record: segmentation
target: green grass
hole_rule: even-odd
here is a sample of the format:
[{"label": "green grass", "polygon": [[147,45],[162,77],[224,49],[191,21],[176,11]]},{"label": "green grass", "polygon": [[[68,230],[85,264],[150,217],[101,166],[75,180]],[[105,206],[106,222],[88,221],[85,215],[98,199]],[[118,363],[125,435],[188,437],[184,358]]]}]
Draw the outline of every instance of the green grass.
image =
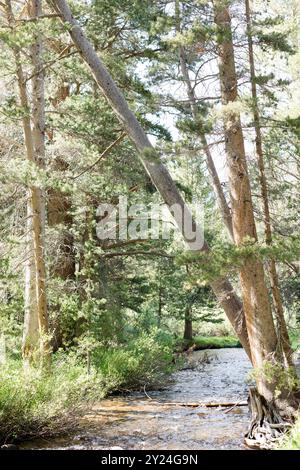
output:
[{"label": "green grass", "polygon": [[50,371],[42,371],[34,367],[24,370],[21,358],[16,359],[10,358],[0,369],[0,444],[9,443],[37,437],[49,437],[74,430],[81,412],[94,402],[114,392],[142,389],[147,384],[147,388],[163,383],[164,379],[174,370],[173,357],[173,344],[169,336],[163,335],[156,330],[148,334],[144,333],[139,337],[124,344],[104,348],[100,347],[95,350],[88,370],[86,360],[74,351],[67,354],[59,351],[53,355]]},{"label": "green grass", "polygon": [[210,349],[230,348],[234,348],[241,347],[241,345],[239,341],[236,337],[232,336],[195,336],[192,341],[182,340],[180,341],[179,345],[182,349],[186,349],[193,346],[195,350]]},{"label": "green grass", "polygon": [[75,419],[83,400],[85,403],[104,396],[104,390],[102,378],[95,373],[88,374],[85,367],[73,358],[59,355],[53,359],[51,372],[45,372],[35,368],[24,370],[21,360],[10,360],[1,368],[0,375],[0,443],[12,442],[27,438],[57,435],[62,430],[66,431],[74,427]]},{"label": "green grass", "polygon": [[300,450],[300,419],[298,419],[295,424],[291,430],[284,438],[281,444],[278,449],[281,450]]},{"label": "green grass", "polygon": [[148,389],[161,385],[168,375],[174,370],[173,357],[173,342],[170,336],[166,335],[162,335],[158,330],[151,333],[144,333],[138,338],[118,348],[109,348],[105,349],[101,348],[95,351],[93,362],[97,371],[101,374],[106,385],[106,389],[108,393],[116,391],[141,390],[146,384]]},{"label": "green grass", "polygon": [[241,347],[241,345],[238,339],[233,336],[223,336],[217,337],[219,336],[212,337],[198,336],[194,338],[194,342],[196,346],[196,349],[202,349],[211,348],[211,349],[228,348]]}]

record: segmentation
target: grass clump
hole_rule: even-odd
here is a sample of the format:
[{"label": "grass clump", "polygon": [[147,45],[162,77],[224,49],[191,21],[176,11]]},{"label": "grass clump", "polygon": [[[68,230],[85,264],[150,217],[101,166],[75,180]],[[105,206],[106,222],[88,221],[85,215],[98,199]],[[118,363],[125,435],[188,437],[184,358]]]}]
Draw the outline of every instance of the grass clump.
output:
[{"label": "grass clump", "polygon": [[61,356],[54,359],[51,372],[46,373],[34,368],[24,371],[21,361],[9,360],[0,372],[0,442],[5,443],[38,436],[51,436],[74,425],[75,415],[79,413],[81,403],[103,396],[103,390],[100,377],[95,373],[87,374],[83,365],[76,362],[74,357]]},{"label": "grass clump", "polygon": [[280,446],[279,447],[280,450],[300,450],[300,418],[298,418],[291,430],[286,434]]},{"label": "grass clump", "polygon": [[232,336],[197,336],[190,340],[181,340],[179,346],[181,348],[184,350],[193,347],[194,350],[211,349],[229,348],[233,348],[242,347],[239,341],[236,337]]},{"label": "grass clump", "polygon": [[34,368],[24,370],[21,359],[9,359],[0,371],[0,444],[9,443],[37,437],[49,437],[70,431],[74,429],[82,412],[93,402],[100,399],[113,392],[141,389],[145,384],[148,388],[160,384],[173,369],[172,360],[173,345],[169,337],[158,331],[142,334],[138,337],[124,344],[108,347],[99,347],[93,351],[91,364],[87,365],[86,360],[75,352],[66,354],[59,352],[53,355],[51,370],[47,372]]},{"label": "grass clump", "polygon": [[216,336],[208,337],[200,336],[196,336],[193,340],[196,346],[196,349],[203,349],[210,348],[214,349],[223,348],[228,348],[241,347],[241,345],[239,341],[236,337],[232,336]]},{"label": "grass clump", "polygon": [[165,335],[158,331],[154,331],[151,333],[144,333],[138,338],[120,347],[104,349],[102,348],[95,352],[95,357],[94,362],[97,369],[102,376],[105,383],[107,393],[114,391],[141,390],[145,385],[149,388],[161,385],[169,374],[174,370],[173,357],[173,342],[168,335]]}]

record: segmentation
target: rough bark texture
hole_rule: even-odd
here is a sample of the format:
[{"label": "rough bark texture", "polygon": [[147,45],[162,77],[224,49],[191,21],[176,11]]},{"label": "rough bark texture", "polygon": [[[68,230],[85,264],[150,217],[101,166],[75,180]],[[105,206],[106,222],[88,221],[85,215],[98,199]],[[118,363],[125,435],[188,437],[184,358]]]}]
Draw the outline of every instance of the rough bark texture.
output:
[{"label": "rough bark texture", "polygon": [[192,340],[193,338],[193,327],[190,309],[189,306],[187,306],[185,312],[185,319],[184,336],[183,336],[185,340]]},{"label": "rough bark texture", "polygon": [[163,290],[162,287],[162,282],[160,268],[159,269],[159,278],[158,297],[158,306],[157,321],[157,325],[159,329],[161,327],[162,311],[163,304],[162,297]]},{"label": "rough bark texture", "polygon": [[199,136],[206,158],[206,165],[210,175],[212,185],[220,212],[221,212],[222,218],[227,229],[230,237],[233,241],[233,233],[231,212],[227,202],[211,153],[206,137],[202,122],[197,107],[197,99],[194,88],[192,86],[187,65],[186,53],[184,47],[180,47],[179,52],[180,66],[182,75],[186,85],[187,95],[189,100],[191,112],[193,119],[198,122],[198,130]]},{"label": "rough bark texture", "polygon": [[[75,258],[74,237],[71,231],[73,220],[70,214],[71,206],[71,201],[68,195],[56,189],[51,189],[48,191],[47,214],[47,218],[49,227],[54,227],[60,225],[57,243],[55,251],[55,257],[54,261],[51,265],[51,269],[50,274],[63,280],[74,279],[75,277],[76,265]],[[52,340],[51,342],[54,353],[58,349],[63,346],[63,338],[60,323],[60,305],[53,305],[54,314],[51,319],[50,326],[52,333]],[[57,171],[62,171],[67,169],[67,164],[62,159],[58,158],[53,162],[53,168]]]},{"label": "rough bark texture", "polygon": [[74,278],[75,274],[75,261],[74,242],[74,238],[70,230],[72,223],[72,218],[69,213],[71,206],[69,198],[64,194],[57,190],[53,190],[48,192],[48,220],[49,226],[53,226],[61,224],[65,227],[64,231],[61,236],[59,243],[58,255],[59,257],[52,268],[52,274],[63,279],[67,279]]},{"label": "rough bark texture", "polygon": [[35,284],[36,275],[35,270],[35,264],[33,250],[32,235],[32,221],[31,206],[29,203],[29,193],[27,196],[28,201],[27,204],[27,219],[26,228],[27,232],[26,241],[26,252],[25,273],[24,307],[24,320],[22,344],[22,351],[23,357],[26,362],[31,360],[39,347],[39,330],[38,317],[35,313],[37,310],[37,304]]},{"label": "rough bark texture", "polygon": [[[254,58],[252,34],[252,25],[250,5],[249,0],[246,0],[246,11],[247,29],[249,56],[250,72],[252,96],[253,101],[252,105],[254,122],[255,136],[255,141],[260,183],[261,193],[262,198],[265,230],[265,236],[266,244],[272,245],[272,230],[270,213],[267,181],[266,179],[261,129],[256,82],[256,76]],[[286,366],[294,367],[292,356],[292,351],[286,324],[280,290],[278,277],[275,260],[272,258],[268,264],[268,268],[272,294],[276,316],[278,332],[278,339],[281,346],[285,361]]]},{"label": "rough bark texture", "polygon": [[[70,229],[73,223],[73,219],[70,213],[71,209],[71,201],[69,196],[59,190],[51,189],[48,192],[47,216],[48,224],[52,227],[61,224],[65,229],[60,240],[57,261],[52,268],[52,274],[63,279],[75,278],[75,262],[74,239]],[[54,97],[51,101],[55,109],[70,96],[70,86],[65,84],[63,80],[58,86]],[[62,158],[57,157],[53,163],[53,170],[61,172],[68,170],[68,165]],[[53,140],[53,131],[50,129],[50,136]]]},{"label": "rough bark texture", "polygon": [[[245,152],[244,141],[239,114],[232,105],[237,101],[237,80],[234,57],[234,53],[231,29],[231,20],[228,9],[223,2],[215,1],[215,20],[218,30],[219,73],[220,77],[222,104],[228,108],[224,112],[224,124],[226,155],[229,178],[234,238],[237,246],[241,245],[248,239],[257,242],[257,236],[252,203],[252,199]],[[277,340],[262,263],[254,257],[246,259],[240,271],[240,278],[244,309],[251,351],[252,363],[257,370],[261,370],[264,366],[266,361],[275,361],[277,350]],[[272,401],[274,392],[274,384],[264,379],[264,374],[260,374],[257,383],[259,392],[266,400]]]},{"label": "rough bark texture", "polygon": [[[32,270],[33,264],[31,260],[27,267],[26,278],[27,284],[25,290],[26,296],[35,295],[34,299],[27,298],[25,324],[23,343],[23,357],[29,359],[36,347],[36,333],[35,329],[38,322],[39,330],[39,344],[42,357],[48,357],[50,352],[47,338],[48,330],[47,304],[45,283],[46,277],[46,272],[44,258],[44,224],[45,220],[44,201],[42,191],[33,185],[28,192],[28,215],[31,220],[29,224],[28,245],[29,252],[33,249],[34,265],[34,275]],[[41,69],[40,59],[41,45],[41,39],[37,37],[36,42],[32,47],[32,61],[35,72],[35,80],[33,86],[33,113],[34,117],[33,121],[34,131],[31,127],[31,119],[28,113],[23,116],[23,125],[25,146],[28,160],[34,164],[38,164],[44,157],[44,144],[43,140],[44,122],[44,108],[43,77],[39,76]],[[30,110],[25,78],[23,73],[20,50],[15,46],[14,51],[16,66],[16,72],[18,83],[21,106],[26,110]],[[8,24],[13,31],[15,23],[10,0],[5,1]],[[35,16],[39,15],[41,4],[36,0],[31,3],[32,12]],[[34,282],[34,287],[29,283]]]},{"label": "rough bark texture", "polygon": [[[34,212],[33,220],[36,278],[37,300],[39,325],[43,354],[49,354],[49,349],[48,339],[42,337],[48,335],[48,320],[46,290],[45,242],[45,193],[39,188],[33,188],[33,202],[32,204]],[[35,35],[35,40],[31,48],[31,53],[33,69],[32,88],[32,135],[35,155],[34,156],[36,165],[41,168],[45,168],[45,107],[44,78],[42,57],[43,49],[43,42],[40,32]],[[42,13],[42,0],[31,0],[29,7],[29,15],[33,18],[38,18]]]},{"label": "rough bark texture", "polygon": [[[64,0],[57,0],[55,1],[47,0],[47,3],[52,6],[61,17],[63,21],[69,25],[69,32],[78,50],[90,68],[94,76],[96,81],[122,124],[126,132],[135,144],[139,152],[140,157],[144,167],[165,202],[169,207],[175,204],[181,208],[191,219],[191,214],[184,202],[177,188],[166,167],[162,164],[157,162],[156,158],[149,158],[149,153],[152,157],[155,153],[150,143],[148,138],[135,116],[129,108],[125,99],[108,72],[103,65],[91,44],[87,39],[72,14],[70,9]],[[242,304],[234,292],[230,283],[226,280],[217,280],[211,284],[212,288],[225,311],[231,323],[236,330],[240,340],[250,358],[250,353],[247,335],[247,331],[243,319]],[[194,228],[201,238],[202,234],[201,229],[194,224]],[[209,250],[208,245],[204,242],[202,249],[204,251]],[[190,245],[190,240],[186,240],[187,244]],[[179,229],[183,230],[180,222]]]}]

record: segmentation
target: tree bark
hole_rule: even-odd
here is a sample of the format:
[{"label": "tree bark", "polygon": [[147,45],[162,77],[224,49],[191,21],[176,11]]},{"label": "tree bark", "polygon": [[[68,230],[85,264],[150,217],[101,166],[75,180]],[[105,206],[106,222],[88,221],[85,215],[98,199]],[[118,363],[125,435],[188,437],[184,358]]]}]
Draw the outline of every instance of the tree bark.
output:
[{"label": "tree bark", "polygon": [[[25,291],[27,297],[26,306],[26,311],[23,341],[23,355],[25,359],[32,360],[33,352],[36,347],[36,329],[37,322],[39,327],[39,343],[41,359],[49,359],[50,351],[48,337],[48,324],[46,290],[46,273],[44,255],[44,224],[45,220],[44,199],[40,187],[31,186],[28,193],[28,215],[30,219],[29,226],[29,251],[33,249],[34,261],[34,275],[32,269],[32,261],[27,265],[26,280],[27,285]],[[15,46],[13,50],[16,64],[16,71],[21,105],[24,111],[23,122],[24,138],[28,162],[38,165],[44,158],[44,145],[43,141],[44,119],[44,104],[43,81],[41,75],[41,38],[37,37],[36,42],[32,47],[32,60],[35,73],[35,81],[33,85],[33,121],[34,131],[31,126],[30,108],[25,79],[22,66],[20,49]],[[5,1],[8,24],[13,32],[15,23],[10,0]],[[41,7],[40,1],[35,0],[31,5],[33,13],[38,17]],[[34,299],[29,299],[29,295],[35,295]],[[30,284],[34,280],[35,288]]]},{"label": "tree bark", "polygon": [[[59,190],[51,188],[48,192],[47,211],[47,219],[49,227],[53,227],[61,224],[64,231],[60,234],[59,245],[57,252],[57,261],[51,264],[50,274],[63,280],[74,279],[76,270],[74,238],[71,229],[73,222],[73,218],[70,212],[72,207],[70,196]],[[52,344],[53,352],[56,352],[59,348],[63,346],[63,338],[60,324],[59,305],[54,305],[54,319],[51,325],[53,333],[52,338]],[[54,96],[50,101],[55,109],[70,96],[70,85],[65,83],[65,80],[61,79]],[[53,170],[61,172],[68,170],[68,163],[58,156],[53,163]],[[51,141],[54,137],[54,133],[53,129],[48,129],[48,136]]]},{"label": "tree bark", "polygon": [[[254,122],[256,151],[259,173],[260,186],[263,205],[265,232],[265,240],[267,245],[272,245],[272,230],[269,203],[268,188],[265,171],[264,156],[263,150],[259,108],[258,107],[258,99],[256,83],[256,76],[254,59],[252,33],[252,23],[250,5],[249,0],[245,0],[246,9],[247,31],[248,42],[250,73],[252,96],[252,106]],[[286,366],[294,367],[292,356],[292,351],[285,319],[279,284],[279,280],[277,272],[275,259],[272,257],[268,264],[268,268],[272,294],[277,323],[278,335],[278,341],[282,348]]]},{"label": "tree bark", "polygon": [[[233,241],[233,233],[231,212],[226,199],[211,153],[206,137],[201,116],[198,111],[196,94],[191,82],[187,62],[186,50],[182,45],[179,49],[179,59],[182,76],[186,86],[186,90],[189,101],[191,113],[193,118],[198,124],[199,137],[206,157],[206,165],[210,175],[212,185],[216,198],[218,206],[222,216],[223,221],[226,227],[230,237]],[[180,11],[179,0],[176,0],[175,6],[176,12],[176,29],[180,34]]]},{"label": "tree bark", "polygon": [[29,193],[27,199],[27,218],[26,229],[27,233],[26,240],[26,250],[25,275],[24,306],[24,319],[22,345],[22,353],[25,366],[26,368],[34,358],[34,357],[39,348],[39,329],[38,316],[36,315],[37,309],[37,304],[35,283],[36,279],[34,255],[33,253],[32,232],[32,220],[31,205],[29,202]]},{"label": "tree bark", "polygon": [[[189,293],[186,303],[186,305],[184,315],[184,333],[183,338],[186,340],[191,341],[193,338],[193,327],[192,312],[192,308],[199,294],[199,288],[197,288],[197,289]],[[186,270],[188,275],[189,275],[189,268],[187,264],[186,266]]]},{"label": "tree bark", "polygon": [[191,108],[192,115],[195,121],[198,120],[199,126],[199,135],[202,146],[206,156],[206,163],[211,179],[211,181],[220,211],[231,240],[234,240],[233,233],[231,212],[226,200],[218,174],[214,163],[206,137],[197,108],[196,96],[191,83],[187,66],[185,50],[182,46],[180,49],[180,59],[181,71],[186,84],[188,96]]},{"label": "tree bark", "polygon": [[159,266],[159,273],[158,271],[159,277],[158,296],[158,306],[157,321],[157,325],[159,329],[161,327],[162,313],[163,302],[162,298],[163,290],[162,286],[161,271]]},{"label": "tree bark", "polygon": [[[133,113],[129,108],[126,100],[97,55],[94,49],[75,20],[70,9],[64,0],[47,0],[47,3],[52,6],[61,17],[62,21],[68,24],[71,37],[81,55],[90,68],[93,74],[95,79],[128,135],[137,147],[142,164],[168,207],[170,207],[175,204],[191,218],[191,214],[177,188],[166,167],[161,163],[149,158],[149,154],[153,154],[154,150],[146,134]],[[221,305],[224,309],[238,336],[249,357],[251,357],[244,318],[242,305],[229,281],[225,279],[218,279],[210,284]],[[197,233],[202,236],[201,230],[194,222],[194,228]],[[208,245],[205,241],[201,251],[209,251]],[[191,241],[186,238],[187,245],[191,246]],[[179,223],[179,229],[183,230]]]},{"label": "tree bark", "polygon": [[184,322],[185,320],[184,333],[183,337],[185,340],[189,340],[189,341],[193,339],[193,327],[191,314],[191,310],[189,306],[187,306],[185,310],[185,315]]},{"label": "tree bark", "polygon": [[[237,82],[231,26],[231,20],[228,8],[223,1],[218,0],[214,2],[215,12],[215,22],[218,28],[219,75],[220,79],[222,102],[227,108],[225,112],[224,124],[226,155],[229,177],[234,238],[237,246],[241,246],[248,240],[257,243],[257,235],[252,202],[252,198],[245,151],[244,142],[239,112],[235,111],[233,105],[237,100]],[[253,365],[258,371],[262,372],[267,361],[276,362],[277,350],[277,338],[272,315],[262,262],[252,255],[244,263],[240,270],[240,278],[244,309]],[[268,402],[274,398],[275,383],[267,380],[264,373],[259,373],[257,380],[258,391]]]}]

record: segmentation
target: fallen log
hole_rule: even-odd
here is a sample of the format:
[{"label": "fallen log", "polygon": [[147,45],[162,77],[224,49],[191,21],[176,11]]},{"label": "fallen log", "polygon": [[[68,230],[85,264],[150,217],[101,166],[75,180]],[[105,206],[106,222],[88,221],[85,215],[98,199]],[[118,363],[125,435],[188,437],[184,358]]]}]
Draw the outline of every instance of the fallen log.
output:
[{"label": "fallen log", "polygon": [[192,402],[188,403],[180,402],[159,402],[152,400],[150,401],[154,404],[155,404],[163,406],[174,406],[189,407],[193,408],[204,407],[208,408],[219,407],[229,407],[244,406],[248,406],[248,405],[247,401],[237,402],[239,403],[229,402],[210,402],[204,403]]}]

